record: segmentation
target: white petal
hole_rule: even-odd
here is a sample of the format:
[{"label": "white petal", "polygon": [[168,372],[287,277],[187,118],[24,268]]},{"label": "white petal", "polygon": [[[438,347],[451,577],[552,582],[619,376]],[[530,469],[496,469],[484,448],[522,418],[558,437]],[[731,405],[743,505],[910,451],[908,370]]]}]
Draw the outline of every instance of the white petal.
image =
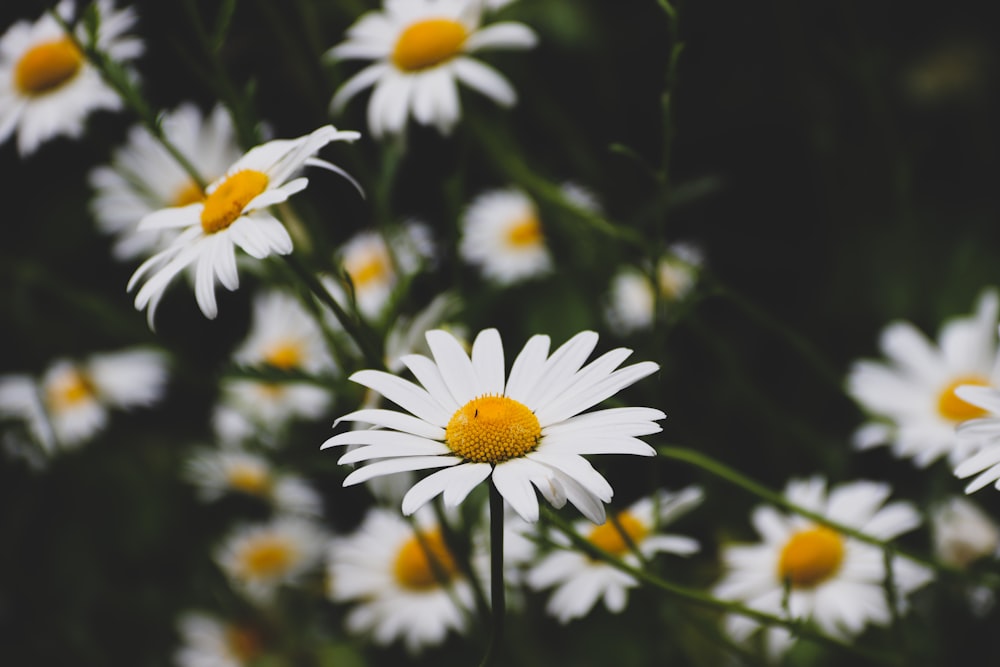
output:
[{"label": "white petal", "polygon": [[413,354],[400,357],[400,362],[404,364],[431,396],[439,402],[446,411],[452,414],[462,406],[457,403],[446,385],[438,367],[433,361],[422,355]]},{"label": "white petal", "polygon": [[451,417],[451,413],[446,412],[436,400],[423,389],[412,383],[382,371],[364,370],[353,374],[349,379],[376,391],[417,417],[424,420],[433,425],[441,427],[446,426]]},{"label": "white petal", "polygon": [[537,498],[529,476],[530,472],[524,468],[532,464],[522,459],[511,459],[496,466],[493,471],[492,482],[503,497],[523,520],[533,523],[538,521],[539,511]]},{"label": "white petal", "polygon": [[509,82],[494,69],[478,61],[468,58],[458,58],[451,65],[456,77],[467,86],[485,95],[504,107],[510,107],[516,102],[517,98],[516,92]]},{"label": "white petal", "polygon": [[495,329],[485,329],[478,334],[472,346],[471,361],[477,377],[479,391],[485,394],[504,395],[505,374],[504,355],[500,333]]},{"label": "white petal", "polygon": [[495,23],[480,29],[468,37],[464,45],[467,52],[473,52],[478,50],[494,48],[533,48],[537,43],[537,36],[529,27],[521,23],[508,21]]},{"label": "white petal", "polygon": [[351,430],[331,437],[321,445],[321,449],[342,445],[390,445],[399,447],[403,452],[410,447],[425,447],[429,443],[438,446],[446,446],[442,442],[428,439],[407,433],[395,431],[376,429],[365,429],[363,430]]},{"label": "white petal", "polygon": [[367,445],[347,452],[338,460],[338,464],[349,464],[378,459],[399,457],[443,455],[452,455],[451,450],[442,443],[426,440],[411,441],[402,446],[398,443],[383,443]]},{"label": "white petal", "polygon": [[530,338],[522,350],[515,359],[507,382],[505,391],[507,396],[524,404],[536,384],[545,365],[550,343],[549,337],[544,335],[535,335]]},{"label": "white petal", "polygon": [[582,366],[598,342],[598,333],[591,331],[585,331],[577,334],[557,349],[540,369],[533,387],[528,388],[528,393],[523,401],[529,408],[538,407],[548,395],[559,395],[566,389],[573,376]]},{"label": "white petal", "polygon": [[348,101],[360,91],[374,84],[384,73],[389,67],[384,63],[375,63],[362,70],[352,77],[339,88],[331,100],[330,109],[331,113],[340,113]]},{"label": "white petal", "polygon": [[482,393],[478,384],[477,377],[471,361],[457,340],[449,333],[443,330],[430,330],[425,335],[426,339],[442,377],[456,403],[460,406],[464,405]]},{"label": "white petal", "polygon": [[357,484],[379,476],[400,472],[452,466],[462,463],[462,459],[455,457],[433,456],[426,457],[419,456],[391,459],[367,464],[357,469],[345,478],[343,483],[345,487]]},{"label": "white petal", "polygon": [[568,455],[550,454],[540,449],[525,456],[530,459],[556,469],[571,477],[582,485],[591,493],[605,502],[609,502],[613,496],[613,489],[604,477],[585,459],[578,455]]},{"label": "white petal", "polygon": [[551,424],[568,418],[593,406],[639,380],[658,371],[660,367],[655,362],[647,361],[623,368],[595,383],[584,386],[575,386],[550,404],[539,407],[535,412],[541,424]]},{"label": "white petal", "polygon": [[344,421],[364,422],[372,425],[404,432],[434,440],[443,441],[445,436],[445,430],[409,415],[392,410],[380,409],[362,409],[343,416],[337,419],[334,424]]}]

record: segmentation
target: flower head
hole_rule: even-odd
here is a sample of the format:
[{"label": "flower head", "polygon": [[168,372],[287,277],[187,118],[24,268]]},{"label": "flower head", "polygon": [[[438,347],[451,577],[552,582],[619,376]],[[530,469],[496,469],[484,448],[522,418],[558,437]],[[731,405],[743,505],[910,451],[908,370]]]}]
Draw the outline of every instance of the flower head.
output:
[{"label": "flower head", "polygon": [[655,268],[656,285],[644,272],[632,267],[620,269],[612,279],[606,314],[607,321],[617,333],[624,335],[651,327],[654,322],[657,293],[663,299],[672,302],[682,300],[694,286],[702,260],[701,252],[692,245],[679,243],[672,246],[658,261]]},{"label": "flower head", "polygon": [[225,622],[207,614],[196,612],[187,612],[177,621],[182,643],[174,657],[177,667],[247,667],[263,653],[264,644],[261,632],[251,625],[234,622]]},{"label": "flower head", "polygon": [[536,205],[526,194],[516,189],[490,191],[480,195],[469,205],[462,218],[462,236],[459,247],[460,255],[466,262],[478,266],[485,278],[500,285],[509,285],[548,273],[552,268],[552,261]]},{"label": "flower head", "polygon": [[981,296],[974,316],[952,319],[942,328],[937,347],[908,322],[893,323],[883,331],[880,344],[888,362],[855,361],[847,380],[848,392],[876,418],[863,426],[854,436],[855,445],[864,448],[888,443],[897,457],[910,457],[917,466],[925,466],[946,455],[952,464],[966,457],[970,451],[969,441],[957,437],[955,428],[958,423],[985,415],[983,410],[956,394],[956,388],[962,385],[996,386],[1000,380],[1000,366],[997,355],[997,332],[998,300],[995,291],[987,291]]},{"label": "flower head", "polygon": [[409,514],[440,493],[447,506],[456,506],[477,485],[490,477],[497,490],[526,521],[537,521],[539,510],[533,486],[557,508],[568,500],[593,521],[602,523],[613,492],[608,482],[582,455],[605,453],[654,455],[656,451],[636,437],[661,431],[655,422],[666,415],[653,408],[613,408],[580,414],[659,368],[651,361],[618,368],[632,352],[620,347],[583,366],[599,339],[595,332],[580,332],[549,356],[549,337],[537,334],[528,341],[506,376],[501,335],[494,329],[486,329],[474,339],[470,358],[452,335],[439,329],[425,334],[434,358],[411,354],[401,359],[421,385],[376,370],[357,371],[350,379],[382,394],[411,414],[381,409],[361,409],[337,420],[366,422],[383,429],[344,432],[327,440],[322,447],[353,444],[364,445],[341,456],[341,464],[380,459],[350,473],[344,485],[359,483],[377,476],[404,471],[443,468],[416,483],[403,497],[402,512]]},{"label": "flower head", "polygon": [[[98,70],[91,65],[73,40],[53,16],[46,14],[33,23],[18,20],[0,38],[0,142],[6,141],[16,130],[19,153],[24,156],[34,152],[40,144],[58,135],[81,136],[87,116],[96,109],[117,110],[123,107],[121,99],[103,80]],[[124,34],[135,24],[135,9],[114,10],[113,0],[98,0],[96,5],[99,18],[95,48],[120,63],[136,58],[144,51],[142,41]],[[64,21],[72,21],[75,3],[64,0],[54,9]],[[74,33],[78,40],[87,39],[82,24]]]},{"label": "flower head", "polygon": [[331,103],[332,110],[338,111],[361,90],[375,85],[368,107],[368,127],[374,136],[403,133],[409,113],[421,125],[434,125],[443,133],[449,133],[461,115],[456,80],[506,106],[514,104],[517,93],[497,71],[468,56],[479,50],[493,48],[531,48],[536,42],[535,34],[522,23],[501,22],[481,28],[482,8],[479,0],[386,0],[383,10],[365,13],[347,32],[347,40],[332,48],[327,54],[334,60],[358,59],[375,61],[351,78],[337,91]]},{"label": "flower head", "polygon": [[282,223],[268,211],[268,207],[283,202],[307,186],[308,179],[297,174],[303,166],[321,166],[343,174],[338,168],[312,156],[331,141],[358,139],[356,132],[338,131],[331,126],[324,126],[305,136],[292,140],[274,140],[253,148],[231,166],[224,176],[207,186],[205,199],[182,206],[163,209],[145,216],[139,223],[139,230],[180,230],[171,244],[145,261],[134,273],[128,284],[129,291],[145,280],[135,297],[136,309],[148,308],[147,315],[151,327],[156,308],[168,285],[178,273],[194,264],[196,300],[204,315],[212,320],[217,314],[215,291],[216,278],[230,291],[238,288],[235,252],[236,246],[258,260],[274,254],[285,255],[293,251],[292,239]]},{"label": "flower head", "polygon": [[[658,528],[669,523],[701,502],[703,496],[700,488],[690,487],[677,493],[660,492],[654,496],[641,499],[616,515],[615,520],[596,526],[579,521],[574,529],[593,544],[636,567],[641,565],[632,548],[648,559],[659,552],[687,555],[698,552],[698,542],[689,537],[657,533]],[[526,581],[534,590],[556,587],[547,604],[547,611],[563,623],[584,616],[602,599],[608,610],[618,614],[626,607],[628,589],[639,585],[634,577],[603,561],[596,560],[578,550],[560,549],[549,554],[530,570]]]},{"label": "flower head", "polygon": [[[823,633],[843,639],[859,634],[866,624],[889,625],[892,614],[885,595],[886,557],[881,549],[795,515],[786,515],[767,505],[755,509],[752,520],[763,541],[760,545],[737,545],[724,548],[722,557],[725,570],[722,580],[715,585],[714,594],[721,599],[742,601],[748,607],[773,615],[815,622]],[[828,489],[823,478],[789,481],[784,494],[787,501],[835,522],[882,540],[889,540],[920,525],[920,515],[911,504],[899,501],[886,504],[891,489],[885,484],[859,480]],[[893,582],[901,607],[910,593],[929,581],[932,574],[925,568],[902,556],[891,557]],[[766,631],[767,649],[773,658],[782,655],[795,640],[785,627],[772,626]],[[759,628],[757,621],[734,615],[726,618],[726,630],[740,642]]]}]

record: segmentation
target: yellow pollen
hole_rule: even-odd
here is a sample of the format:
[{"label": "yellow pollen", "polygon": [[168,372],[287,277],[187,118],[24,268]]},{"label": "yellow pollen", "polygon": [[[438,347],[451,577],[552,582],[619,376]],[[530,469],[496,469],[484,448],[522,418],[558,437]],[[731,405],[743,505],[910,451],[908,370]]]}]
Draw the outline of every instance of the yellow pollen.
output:
[{"label": "yellow pollen", "polygon": [[16,86],[23,94],[36,96],[45,94],[59,88],[77,74],[83,63],[83,54],[69,38],[62,38],[36,45],[27,51],[16,64],[14,75]]},{"label": "yellow pollen", "polygon": [[270,488],[271,481],[267,470],[260,466],[250,464],[240,463],[231,468],[228,473],[228,483],[234,489],[248,494],[261,496],[266,495]]},{"label": "yellow pollen", "polygon": [[435,66],[452,58],[460,52],[468,35],[466,28],[460,23],[452,19],[436,18],[417,22],[408,26],[401,34],[396,43],[391,57],[394,64],[400,69],[407,72],[414,72]]},{"label": "yellow pollen", "polygon": [[[624,555],[630,551],[630,547],[614,522],[609,519],[604,524],[597,526],[591,530],[588,539],[592,544],[613,555],[618,556]],[[648,527],[632,514],[626,511],[617,515],[618,524],[634,545],[638,545],[648,534]]]},{"label": "yellow pollen", "polygon": [[537,447],[541,434],[541,428],[537,418],[528,408],[519,402],[504,396],[488,396],[473,399],[453,414],[446,428],[445,442],[452,451],[466,460],[495,464],[525,455]]},{"label": "yellow pollen", "polygon": [[205,198],[204,191],[197,183],[190,181],[175,194],[172,204],[175,207],[180,207],[203,201]]},{"label": "yellow pollen", "polygon": [[56,412],[71,408],[94,397],[96,393],[96,389],[91,381],[79,370],[74,369],[68,371],[55,379],[47,389],[46,394],[51,409]]},{"label": "yellow pollen", "polygon": [[843,540],[839,533],[822,526],[818,526],[795,533],[784,546],[780,555],[778,576],[782,581],[787,580],[793,588],[812,588],[830,578],[840,568],[844,555],[844,547]]},{"label": "yellow pollen", "polygon": [[386,278],[391,272],[387,257],[382,253],[374,251],[362,254],[345,262],[345,269],[355,287],[361,289],[370,284]]},{"label": "yellow pollen", "polygon": [[297,368],[301,366],[303,361],[302,347],[300,343],[296,341],[283,341],[270,348],[264,358],[265,363],[282,370],[289,370]]},{"label": "yellow pollen", "polygon": [[226,648],[241,664],[249,664],[262,653],[262,642],[259,634],[250,628],[236,625],[230,625],[225,628],[224,633]]},{"label": "yellow pollen", "polygon": [[201,218],[202,227],[206,234],[216,233],[229,227],[243,212],[248,203],[267,189],[269,179],[266,174],[253,170],[242,170],[226,178],[205,200]]},{"label": "yellow pollen", "polygon": [[518,221],[507,230],[507,240],[513,246],[519,248],[538,245],[543,241],[543,235],[540,223],[536,215],[530,215]]},{"label": "yellow pollen", "polygon": [[949,420],[958,422],[985,416],[988,412],[979,407],[968,403],[955,395],[954,390],[961,385],[989,386],[988,379],[975,375],[969,375],[957,378],[948,384],[941,392],[938,399],[938,410],[941,416]]},{"label": "yellow pollen", "polygon": [[290,568],[293,562],[295,554],[291,545],[281,536],[267,535],[258,538],[248,545],[240,557],[240,572],[243,577],[249,579],[265,579],[279,576]]},{"label": "yellow pollen", "polygon": [[[420,534],[424,543],[423,545],[416,535],[407,540],[400,549],[395,560],[394,571],[397,582],[405,588],[419,591],[436,587],[451,580],[457,573],[456,564],[445,543],[440,530]],[[428,555],[428,550],[435,561],[433,565]]]}]

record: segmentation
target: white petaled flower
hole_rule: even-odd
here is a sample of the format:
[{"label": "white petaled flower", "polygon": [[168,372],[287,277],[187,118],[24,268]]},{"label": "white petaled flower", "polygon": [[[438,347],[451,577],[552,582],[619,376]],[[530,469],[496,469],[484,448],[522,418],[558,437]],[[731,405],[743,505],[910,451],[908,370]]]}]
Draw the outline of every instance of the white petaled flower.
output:
[{"label": "white petaled flower", "polygon": [[933,508],[930,517],[935,556],[940,560],[957,567],[965,568],[981,558],[996,557],[1000,548],[1000,526],[973,503],[963,497],[951,497]]},{"label": "white petaled flower", "polygon": [[360,527],[350,536],[334,538],[329,542],[327,568],[329,597],[336,602],[356,602],[346,618],[347,629],[352,633],[368,635],[380,646],[401,640],[411,653],[443,642],[451,631],[464,632],[467,625],[466,615],[473,607],[473,593],[467,578],[462,575],[453,555],[446,544],[441,529],[426,512],[418,512],[415,517],[419,537],[412,526],[395,512],[377,508],[369,511]]},{"label": "white petaled flower", "polygon": [[374,86],[367,110],[368,128],[375,137],[403,133],[409,114],[421,125],[434,125],[443,133],[449,133],[461,115],[457,81],[506,106],[516,103],[516,94],[509,82],[494,69],[468,55],[484,49],[520,49],[533,47],[537,40],[534,32],[522,23],[504,21],[483,27],[481,0],[386,0],[383,10],[367,12],[347,30],[347,40],[329,50],[328,56],[335,60],[375,60],[346,82],[332,98],[331,109],[337,113],[361,90]]},{"label": "white petaled flower", "polygon": [[182,643],[174,655],[174,664],[178,667],[248,667],[263,653],[264,643],[260,632],[254,627],[247,624],[231,622],[224,622],[210,615],[197,612],[187,612],[181,616],[178,622],[178,628]]},{"label": "white petaled flower", "polygon": [[[714,588],[714,595],[720,599],[739,601],[750,608],[780,617],[815,623],[824,634],[845,640],[860,633],[867,624],[889,625],[893,617],[886,595],[886,559],[883,550],[820,525],[800,516],[784,514],[772,507],[762,506],[753,511],[752,522],[764,541],[757,545],[733,545],[723,548],[724,575]],[[910,503],[899,501],[886,503],[891,491],[887,484],[863,481],[842,484],[827,491],[825,479],[816,476],[807,480],[791,480],[783,495],[789,502],[839,524],[886,542],[920,525],[920,514]],[[891,562],[893,587],[898,595],[897,608],[904,611],[907,596],[932,579],[930,570],[902,556],[893,556]],[[771,626],[765,630],[766,650],[773,659],[782,655],[794,642],[794,636],[785,627]],[[736,614],[725,617],[726,630],[736,641],[744,641],[760,627],[757,621]]]},{"label": "white petaled flower", "polygon": [[855,445],[862,449],[888,443],[897,457],[911,458],[915,465],[923,467],[946,455],[952,465],[967,457],[974,448],[971,440],[957,437],[956,426],[961,422],[983,416],[985,412],[956,393],[956,388],[962,385],[996,386],[1000,377],[1000,365],[997,356],[997,325],[998,303],[996,291],[989,290],[980,297],[974,316],[950,319],[942,328],[936,346],[909,322],[897,322],[888,326],[881,335],[880,347],[889,360],[882,362],[863,360],[854,363],[847,378],[847,392],[875,418],[861,427],[854,436]]},{"label": "white petaled flower", "polygon": [[460,255],[467,262],[478,267],[485,279],[500,285],[509,285],[546,274],[552,270],[552,258],[546,242],[539,213],[533,200],[518,189],[505,189],[486,192],[475,198],[463,214],[461,221]]},{"label": "white petaled flower", "polygon": [[216,560],[235,587],[257,602],[269,602],[279,586],[293,583],[317,564],[321,557],[326,538],[320,525],[302,518],[294,517],[278,517],[268,523],[243,526],[236,529],[225,539],[216,552]]},{"label": "white petaled flower", "polygon": [[[698,541],[688,537],[657,532],[660,527],[669,523],[701,502],[703,495],[701,489],[690,487],[677,493],[661,491],[654,496],[641,499],[615,516],[617,521],[608,521],[598,526],[579,521],[573,528],[591,543],[632,566],[641,567],[641,562],[633,550],[637,550],[646,560],[661,552],[687,556],[699,551]],[[580,551],[569,548],[569,542],[560,534],[560,543],[567,548],[549,553],[528,572],[527,582],[533,589],[540,590],[555,587],[545,609],[563,623],[585,616],[602,599],[608,610],[615,613],[623,612],[627,601],[628,589],[639,586],[634,577],[603,561],[597,560]]]},{"label": "white petaled flower", "polygon": [[418,482],[403,496],[402,511],[408,515],[442,492],[445,506],[457,506],[475,486],[488,479],[524,520],[536,521],[540,512],[533,485],[557,508],[568,500],[593,522],[602,523],[614,490],[582,455],[589,454],[622,454],[655,455],[654,449],[636,437],[661,431],[656,421],[666,417],[660,410],[638,407],[612,408],[580,414],[659,369],[657,364],[647,361],[619,368],[632,350],[616,348],[583,366],[598,342],[598,334],[588,331],[577,334],[549,356],[549,336],[532,336],[514,361],[508,377],[505,371],[503,344],[496,329],[486,329],[477,334],[469,357],[457,339],[444,330],[431,330],[425,335],[434,360],[422,355],[407,355],[401,360],[419,381],[419,385],[382,371],[362,370],[349,379],[376,391],[409,413],[385,409],[363,409],[341,417],[338,421],[364,422],[382,428],[344,432],[327,440],[322,446],[363,445],[341,456],[339,463],[371,462],[347,475],[346,486],[391,473],[441,468]]},{"label": "white petaled flower", "polygon": [[[90,171],[89,182],[96,192],[91,207],[100,230],[115,237],[113,252],[117,259],[125,260],[148,255],[164,243],[164,232],[136,230],[139,221],[147,215],[164,208],[184,206],[204,199],[204,192],[178,162],[144,126],[136,125],[129,132],[127,142],[112,154],[111,166],[100,166]],[[187,103],[162,116],[161,128],[165,136],[206,179],[213,181],[220,177],[242,154],[236,141],[234,128],[228,111],[220,104],[205,119],[194,104]]]},{"label": "white petaled flower", "polygon": [[[95,110],[120,110],[123,105],[119,95],[104,82],[98,70],[92,66],[73,40],[54,17],[47,13],[34,22],[19,21],[10,26],[0,39],[0,142],[6,141],[16,130],[18,150],[22,157],[33,153],[41,143],[61,134],[78,139],[83,133],[85,120]],[[115,10],[113,0],[97,0],[96,7],[99,18],[95,48],[120,64],[137,57],[143,52],[143,41],[126,35],[137,19],[134,8]],[[63,0],[54,10],[67,24],[73,20],[74,2]],[[83,43],[88,40],[84,26],[75,28],[74,36]]]},{"label": "white petaled flower", "polygon": [[273,504],[274,508],[281,513],[305,516],[319,516],[321,512],[321,500],[319,494],[306,482],[298,476],[276,471],[268,460],[260,456],[239,450],[216,450],[206,449],[195,453],[188,461],[185,469],[186,477],[196,487],[199,497],[205,501],[213,501],[228,493],[235,492],[257,497]]},{"label": "white petaled flower", "polygon": [[112,353],[95,354],[82,361],[59,359],[50,365],[40,380],[21,375],[0,377],[0,414],[25,420],[34,438],[50,453],[58,448],[73,448],[90,439],[106,427],[111,409],[127,409],[150,406],[162,397],[167,378],[166,357],[160,352],[144,349],[133,349]]},{"label": "white petaled flower", "polygon": [[655,274],[658,285],[654,284],[646,273],[636,268],[630,267],[621,269],[612,279],[606,312],[606,318],[610,326],[621,336],[651,327],[655,316],[657,289],[661,298],[671,302],[683,299],[694,287],[702,261],[700,250],[688,244],[679,243],[670,247],[665,255],[657,262]]},{"label": "white petaled flower", "polygon": [[964,457],[955,462],[955,475],[960,478],[966,478],[977,475],[965,488],[965,493],[972,493],[992,484],[1000,491],[1000,389],[975,385],[962,385],[955,390],[956,395],[978,412],[958,426],[958,440],[966,446],[962,450]]},{"label": "white petaled flower", "polygon": [[212,320],[217,314],[215,291],[216,279],[230,291],[237,289],[239,284],[235,252],[237,247],[258,260],[275,254],[286,255],[293,251],[292,239],[283,224],[268,211],[269,206],[281,203],[306,188],[309,179],[297,175],[304,166],[320,166],[350,178],[343,171],[331,164],[312,156],[333,140],[353,141],[359,137],[357,132],[337,131],[333,126],[324,126],[307,135],[291,140],[274,140],[253,148],[230,166],[225,175],[207,186],[205,199],[185,206],[162,209],[147,215],[139,223],[139,230],[178,230],[178,234],[169,246],[150,257],[138,267],[127,285],[130,291],[142,282],[135,299],[136,309],[147,309],[147,317],[152,327],[155,310],[167,287],[176,275],[189,266],[194,266],[196,299],[204,315]]}]

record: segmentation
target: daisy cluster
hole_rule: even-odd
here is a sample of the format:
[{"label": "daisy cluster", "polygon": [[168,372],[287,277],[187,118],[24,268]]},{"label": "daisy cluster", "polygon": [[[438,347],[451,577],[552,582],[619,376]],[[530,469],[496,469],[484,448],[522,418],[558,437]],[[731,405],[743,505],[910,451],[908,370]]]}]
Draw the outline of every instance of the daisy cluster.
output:
[{"label": "daisy cluster", "polygon": [[[587,20],[560,3],[505,0],[388,0],[364,12],[351,2],[299,3],[308,39],[288,30],[292,9],[273,9],[268,21],[296,66],[240,69],[262,55],[245,8],[225,2],[218,14],[186,2],[200,52],[180,45],[209,89],[179,93],[142,60],[159,48],[154,7],[63,1],[41,16],[18,18],[0,37],[0,142],[28,166],[51,150],[79,150],[71,179],[88,194],[74,251],[115,278],[114,295],[87,296],[104,278],[47,282],[20,259],[12,271],[54,291],[75,315],[73,327],[49,327],[0,378],[0,444],[12,464],[40,477],[87,469],[87,460],[135,461],[136,476],[156,465],[167,493],[185,534],[182,582],[170,606],[172,663],[181,667],[305,664],[449,664],[477,657],[535,664],[576,641],[566,633],[582,629],[605,646],[624,628],[644,664],[834,664],[839,658],[865,659],[935,623],[935,603],[950,604],[976,622],[993,618],[1000,523],[967,495],[1000,485],[1000,295],[983,289],[972,314],[946,317],[936,340],[904,318],[886,325],[870,358],[849,360],[835,396],[857,409],[848,432],[809,441],[825,454],[766,450],[769,433],[722,445],[711,438],[731,416],[740,429],[736,370],[723,382],[692,381],[686,367],[728,326],[716,304],[742,302],[712,265],[711,245],[665,224],[703,185],[671,191],[672,73],[660,94],[665,150],[660,167],[625,145],[617,150],[642,169],[648,200],[618,193],[579,158],[588,148],[536,135],[552,105],[541,61],[573,58],[562,19]],[[676,29],[679,9],[663,0],[649,3]],[[674,29],[667,70],[674,71],[683,43]],[[753,389],[746,403],[771,409],[769,397]],[[504,615],[515,617],[513,640],[502,641]],[[742,311],[778,330],[753,303]],[[754,348],[752,364],[778,368]],[[701,452],[670,445],[686,436]],[[808,347],[786,330],[782,342]],[[768,492],[756,476],[785,488]]]}]

